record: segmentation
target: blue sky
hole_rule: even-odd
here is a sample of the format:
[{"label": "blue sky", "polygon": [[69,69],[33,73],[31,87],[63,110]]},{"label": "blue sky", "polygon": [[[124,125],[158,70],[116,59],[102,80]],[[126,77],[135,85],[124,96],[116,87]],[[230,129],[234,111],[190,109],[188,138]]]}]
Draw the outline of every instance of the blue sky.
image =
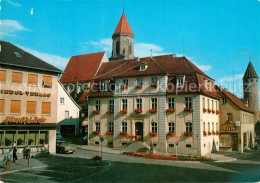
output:
[{"label": "blue sky", "polygon": [[[223,82],[230,90],[233,85],[233,79],[236,86],[240,82],[248,63],[250,55],[254,66],[260,76],[260,0],[174,0],[176,1],[140,0],[86,1],[80,0],[1,0],[0,2],[1,8],[0,15],[1,23],[0,32],[1,40],[5,40],[17,45],[61,69],[64,69],[70,57],[76,55],[102,51],[106,51],[109,57],[111,53],[111,37],[121,16],[124,7],[125,13],[132,29],[135,35],[135,56],[150,56],[150,49],[153,49],[153,55],[175,53],[182,56],[184,51],[184,55],[189,58],[218,83]],[[242,97],[242,92],[237,90],[234,92],[240,97]]]}]

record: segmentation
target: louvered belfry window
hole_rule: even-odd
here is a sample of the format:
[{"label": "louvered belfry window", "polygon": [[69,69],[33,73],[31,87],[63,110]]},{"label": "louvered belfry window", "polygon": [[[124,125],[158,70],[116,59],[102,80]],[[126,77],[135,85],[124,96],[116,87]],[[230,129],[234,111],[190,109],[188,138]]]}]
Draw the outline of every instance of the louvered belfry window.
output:
[{"label": "louvered belfry window", "polygon": [[4,113],[4,106],[5,102],[4,104],[4,99],[0,99],[0,113]]},{"label": "louvered belfry window", "polygon": [[51,103],[49,102],[42,102],[42,114],[46,115],[50,115],[51,107]]},{"label": "louvered belfry window", "polygon": [[5,82],[6,80],[6,71],[2,70],[0,70],[0,82]]},{"label": "louvered belfry window", "polygon": [[35,85],[37,85],[38,81],[38,76],[35,74],[28,74],[28,84]]},{"label": "louvered belfry window", "polygon": [[43,76],[43,80],[45,86],[46,85],[52,86],[52,77],[50,76]]},{"label": "louvered belfry window", "polygon": [[12,83],[21,84],[22,82],[22,73],[18,72],[13,72],[12,75]]},{"label": "louvered belfry window", "polygon": [[11,106],[10,113],[17,113],[17,114],[21,112],[21,101],[19,100],[11,100]]},{"label": "louvered belfry window", "polygon": [[36,101],[27,101],[27,114],[36,114]]}]

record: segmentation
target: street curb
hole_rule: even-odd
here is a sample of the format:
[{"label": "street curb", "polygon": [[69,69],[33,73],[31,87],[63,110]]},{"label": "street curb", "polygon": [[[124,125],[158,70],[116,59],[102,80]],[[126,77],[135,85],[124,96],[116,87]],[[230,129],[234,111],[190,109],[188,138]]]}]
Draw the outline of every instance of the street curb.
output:
[{"label": "street curb", "polygon": [[[89,151],[98,152],[100,153],[101,152],[97,150],[85,149],[77,146],[78,149]],[[123,153],[121,153],[118,154],[109,152],[103,151],[102,151],[102,153],[113,154],[119,155]]]},{"label": "street curb", "polygon": [[0,173],[0,175],[4,175],[18,172],[23,171],[24,171],[32,169],[42,168],[46,168],[49,166],[35,166],[37,167],[23,168],[25,169],[13,170]]}]

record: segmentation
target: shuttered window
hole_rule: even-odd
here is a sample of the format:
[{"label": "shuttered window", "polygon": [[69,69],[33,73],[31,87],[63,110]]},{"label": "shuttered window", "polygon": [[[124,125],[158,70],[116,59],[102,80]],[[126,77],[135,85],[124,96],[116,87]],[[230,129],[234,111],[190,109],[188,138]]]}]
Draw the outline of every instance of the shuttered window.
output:
[{"label": "shuttered window", "polygon": [[4,113],[4,100],[2,99],[0,99],[0,113]]},{"label": "shuttered window", "polygon": [[37,85],[38,81],[38,76],[35,74],[28,74],[28,84],[35,85]]},{"label": "shuttered window", "polygon": [[42,102],[42,114],[49,115],[50,113],[51,107],[51,103],[49,102]]},{"label": "shuttered window", "polygon": [[43,76],[43,79],[44,85],[48,85],[52,86],[52,77],[50,76]]},{"label": "shuttered window", "polygon": [[10,113],[20,113],[21,111],[21,101],[19,100],[12,100],[11,102],[11,106]]},{"label": "shuttered window", "polygon": [[13,72],[12,75],[12,83],[14,83],[21,84],[22,82],[22,73],[17,72]]},{"label": "shuttered window", "polygon": [[0,82],[6,82],[6,71],[2,70],[0,70]]},{"label": "shuttered window", "polygon": [[27,101],[27,114],[36,114],[36,101]]}]

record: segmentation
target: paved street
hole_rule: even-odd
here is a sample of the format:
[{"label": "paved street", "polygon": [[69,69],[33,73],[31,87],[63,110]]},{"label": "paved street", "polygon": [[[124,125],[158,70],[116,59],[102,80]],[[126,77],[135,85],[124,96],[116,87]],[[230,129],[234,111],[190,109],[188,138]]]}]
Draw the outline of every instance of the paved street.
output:
[{"label": "paved street", "polygon": [[[99,155],[99,152],[78,149],[74,154],[67,154],[31,159],[31,165],[36,168],[30,169],[26,169],[26,167],[21,171],[12,170],[8,171],[0,169],[0,179],[5,182],[163,182],[183,182],[187,181],[192,182],[206,182],[213,181],[224,182],[228,181],[235,182],[243,182],[247,181],[252,182],[260,181],[260,153],[254,154],[254,155],[243,160],[239,160],[230,162],[223,163],[211,162],[182,162],[146,159],[124,155],[105,153],[103,155],[104,160],[100,163],[94,163],[90,158],[96,155]],[[17,164],[26,164],[26,160],[20,159]],[[13,165],[13,169],[19,165]]]}]

